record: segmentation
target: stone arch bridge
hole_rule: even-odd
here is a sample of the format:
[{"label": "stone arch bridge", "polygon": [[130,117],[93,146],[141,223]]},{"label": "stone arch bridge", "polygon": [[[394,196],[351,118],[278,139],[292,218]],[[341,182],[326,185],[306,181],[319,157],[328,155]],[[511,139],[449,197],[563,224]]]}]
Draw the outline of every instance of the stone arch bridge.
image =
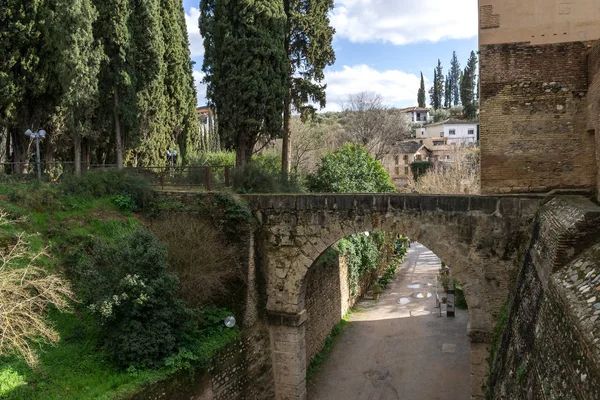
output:
[{"label": "stone arch bridge", "polygon": [[379,230],[404,234],[429,248],[452,268],[454,276],[461,282],[469,305],[469,319],[468,332],[471,342],[471,378],[472,396],[478,398],[488,367],[485,361],[495,325],[517,275],[522,256],[526,251],[536,211],[543,200],[544,196],[435,196],[380,194],[350,194],[346,195],[245,195],[259,224],[255,237],[255,247],[266,282],[266,298],[276,396],[277,400],[306,398],[305,290],[307,273],[317,258],[329,247],[343,237],[361,232]]}]

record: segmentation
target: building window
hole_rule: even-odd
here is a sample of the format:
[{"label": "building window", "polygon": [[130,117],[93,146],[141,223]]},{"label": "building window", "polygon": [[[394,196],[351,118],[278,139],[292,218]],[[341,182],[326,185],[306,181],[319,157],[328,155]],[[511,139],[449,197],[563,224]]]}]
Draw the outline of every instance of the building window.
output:
[{"label": "building window", "polygon": [[395,165],[399,165],[399,158],[400,158],[397,154],[395,157]]},{"label": "building window", "polygon": [[420,113],[415,114],[417,115],[417,121],[421,121],[421,117]]},{"label": "building window", "polygon": [[408,164],[408,155],[404,155],[404,163],[407,164]]},{"label": "building window", "polygon": [[404,173],[407,177],[409,174],[409,168],[407,167],[405,167],[404,172]]},{"label": "building window", "polygon": [[396,176],[400,175],[400,167],[395,167],[395,175],[398,175]]},{"label": "building window", "polygon": [[436,146],[443,145],[444,143],[445,142],[441,141],[437,140],[439,141],[433,141],[433,145]]},{"label": "building window", "polygon": [[450,129],[449,131],[449,135],[455,135],[456,133],[455,129]]},{"label": "building window", "polygon": [[474,135],[474,130],[473,129],[469,129],[468,132],[469,135]]},{"label": "building window", "polygon": [[424,130],[421,130],[421,134],[423,137],[424,133]]},{"label": "building window", "polygon": [[416,157],[416,161],[421,161],[422,159],[422,157],[419,153]]}]

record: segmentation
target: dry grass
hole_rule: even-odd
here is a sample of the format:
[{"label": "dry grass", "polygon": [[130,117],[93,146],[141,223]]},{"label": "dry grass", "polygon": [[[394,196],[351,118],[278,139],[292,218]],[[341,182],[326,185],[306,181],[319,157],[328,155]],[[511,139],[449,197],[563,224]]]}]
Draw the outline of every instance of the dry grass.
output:
[{"label": "dry grass", "polygon": [[[0,249],[0,355],[16,354],[22,356],[30,367],[36,366],[38,362],[38,356],[32,347],[32,343],[46,342],[53,343],[59,341],[59,335],[43,316],[51,303],[60,311],[67,311],[74,296],[68,282],[57,275],[50,275],[37,265],[41,257],[46,256],[46,251],[32,252],[24,234],[20,232],[13,243]],[[0,212],[0,225],[10,224],[5,213]]]},{"label": "dry grass", "polygon": [[229,295],[231,284],[242,279],[241,269],[236,248],[225,243],[221,238],[217,230],[209,223],[197,217],[181,214],[172,214],[165,218],[152,222],[150,227],[157,237],[168,245],[168,259],[170,271],[178,275],[180,280],[180,297],[187,301],[191,307],[201,307],[224,298]]},{"label": "dry grass", "polygon": [[432,169],[422,176],[416,182],[411,180],[409,183],[409,189],[414,189],[416,192],[424,194],[480,194],[480,165],[479,150],[457,146],[451,156],[452,162],[440,162]]}]

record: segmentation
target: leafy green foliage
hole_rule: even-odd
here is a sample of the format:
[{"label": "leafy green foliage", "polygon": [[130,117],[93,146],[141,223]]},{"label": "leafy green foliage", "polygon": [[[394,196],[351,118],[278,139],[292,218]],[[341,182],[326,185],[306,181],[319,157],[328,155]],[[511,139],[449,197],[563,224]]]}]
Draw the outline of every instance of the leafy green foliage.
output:
[{"label": "leafy green foliage", "polygon": [[181,343],[184,331],[192,316],[191,311],[186,308],[181,300],[175,298],[178,282],[177,276],[168,274],[166,248],[150,233],[139,229],[118,246],[110,245],[101,241],[94,243],[89,256],[78,265],[78,279],[80,292],[93,313],[98,315],[102,321],[102,334],[107,349],[120,367],[136,366],[149,367],[159,366],[164,358],[174,353]]},{"label": "leafy green foliage", "polygon": [[322,159],[316,173],[308,176],[308,186],[310,191],[315,192],[348,193],[376,193],[395,192],[396,190],[383,166],[370,155],[363,146],[347,144],[333,152],[326,154]]},{"label": "leafy green foliage", "polygon": [[380,250],[380,246],[384,243],[385,234],[379,230],[368,235],[364,234],[358,234],[347,237],[337,242],[335,246],[339,252],[345,256],[348,267],[348,282],[352,296],[356,296],[359,292],[359,288],[365,276],[375,273],[376,275],[383,254]]},{"label": "leafy green foliage", "polygon": [[137,206],[131,195],[127,194],[122,195],[117,195],[113,197],[112,202],[123,212],[127,214],[131,214],[133,212],[137,210]]},{"label": "leafy green foliage", "polygon": [[417,161],[410,164],[413,178],[417,182],[421,176],[425,174],[432,168],[433,168],[433,164],[431,162],[427,161]]},{"label": "leafy green foliage", "polygon": [[149,205],[153,197],[153,193],[152,188],[148,181],[141,176],[135,173],[122,170],[114,170],[105,170],[91,171],[83,174],[81,178],[76,178],[72,176],[67,176],[63,181],[61,185],[65,193],[95,197],[100,197],[114,195],[127,195],[131,197],[135,203],[135,205],[141,209]]}]

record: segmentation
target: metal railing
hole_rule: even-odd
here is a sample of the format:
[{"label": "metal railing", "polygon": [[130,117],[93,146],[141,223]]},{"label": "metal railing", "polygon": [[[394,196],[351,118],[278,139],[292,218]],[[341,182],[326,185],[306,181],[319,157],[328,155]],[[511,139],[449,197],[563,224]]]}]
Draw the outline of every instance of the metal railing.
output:
[{"label": "metal railing", "polygon": [[[129,172],[141,175],[153,185],[161,188],[178,186],[183,188],[190,187],[202,187],[207,190],[217,190],[221,188],[230,187],[232,183],[231,172],[234,166],[224,165],[216,166],[159,166],[127,167],[123,168]],[[37,162],[0,162],[0,174],[10,178],[16,183],[37,180]],[[55,162],[41,162],[42,181],[51,182],[59,182],[65,175],[74,173],[75,163],[70,161],[59,161]],[[82,174],[93,170],[106,169],[117,169],[117,164],[90,164],[82,163]]]}]

